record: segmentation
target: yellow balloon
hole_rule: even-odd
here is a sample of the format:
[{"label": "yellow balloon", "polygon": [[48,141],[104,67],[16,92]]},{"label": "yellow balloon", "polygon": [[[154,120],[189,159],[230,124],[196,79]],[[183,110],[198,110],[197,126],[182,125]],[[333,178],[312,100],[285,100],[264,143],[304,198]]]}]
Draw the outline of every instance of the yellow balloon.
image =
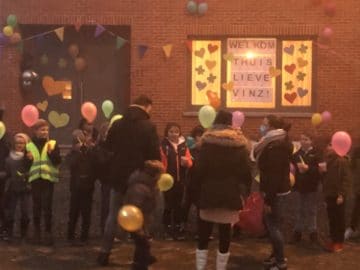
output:
[{"label": "yellow balloon", "polygon": [[139,230],[143,227],[144,219],[142,212],[138,207],[131,205],[125,205],[119,210],[118,217],[118,224],[125,230],[129,232],[135,232]]},{"label": "yellow balloon", "polygon": [[295,184],[295,176],[291,173],[289,175],[290,181],[290,185],[292,188]]},{"label": "yellow balloon", "polygon": [[318,126],[322,121],[322,117],[320,113],[316,113],[312,115],[312,117],[311,121],[314,126]]},{"label": "yellow balloon", "polygon": [[4,27],[3,30],[4,35],[9,37],[13,35],[13,28],[10,26],[8,25]]},{"label": "yellow balloon", "polygon": [[258,183],[260,183],[260,174],[257,174],[255,177],[255,181]]},{"label": "yellow balloon", "polygon": [[115,121],[123,118],[124,117],[120,114],[117,114],[113,116],[110,121],[110,128],[111,126]]},{"label": "yellow balloon", "polygon": [[173,177],[169,174],[166,173],[161,175],[157,183],[160,191],[167,191],[173,187],[174,181]]}]

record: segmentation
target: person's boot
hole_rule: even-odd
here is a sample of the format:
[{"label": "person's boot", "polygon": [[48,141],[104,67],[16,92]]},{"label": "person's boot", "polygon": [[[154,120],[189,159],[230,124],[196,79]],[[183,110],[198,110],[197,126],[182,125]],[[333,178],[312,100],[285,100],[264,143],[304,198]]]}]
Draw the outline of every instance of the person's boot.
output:
[{"label": "person's boot", "polygon": [[202,250],[196,249],[196,270],[205,270],[206,268],[208,254],[208,250]]},{"label": "person's boot", "polygon": [[54,244],[54,242],[53,237],[51,232],[46,232],[44,236],[44,245],[49,246],[53,246]]},{"label": "person's boot", "polygon": [[292,238],[290,242],[292,244],[296,244],[300,242],[302,238],[302,233],[300,232],[294,231]]},{"label": "person's boot", "polygon": [[217,254],[216,263],[216,270],[224,270],[226,269],[230,254],[229,252],[225,253],[220,253],[218,250]]},{"label": "person's boot", "polygon": [[100,251],[98,255],[97,260],[98,265],[103,266],[107,266],[109,263],[109,259],[110,253],[108,252]]},{"label": "person's boot", "polygon": [[21,220],[20,231],[20,235],[22,240],[27,240],[28,233],[28,229],[29,221],[27,220]]}]

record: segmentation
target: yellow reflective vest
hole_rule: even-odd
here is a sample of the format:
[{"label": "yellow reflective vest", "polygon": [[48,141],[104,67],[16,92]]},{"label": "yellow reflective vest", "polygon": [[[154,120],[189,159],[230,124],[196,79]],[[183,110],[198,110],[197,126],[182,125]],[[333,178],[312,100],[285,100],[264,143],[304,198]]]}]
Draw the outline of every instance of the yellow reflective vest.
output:
[{"label": "yellow reflective vest", "polygon": [[53,165],[47,154],[48,147],[54,149],[56,142],[55,140],[49,140],[44,146],[42,150],[41,155],[36,145],[32,141],[26,145],[26,150],[30,152],[33,156],[33,162],[30,168],[29,175],[29,182],[33,181],[40,178],[52,182],[58,182],[59,178],[59,169]]}]

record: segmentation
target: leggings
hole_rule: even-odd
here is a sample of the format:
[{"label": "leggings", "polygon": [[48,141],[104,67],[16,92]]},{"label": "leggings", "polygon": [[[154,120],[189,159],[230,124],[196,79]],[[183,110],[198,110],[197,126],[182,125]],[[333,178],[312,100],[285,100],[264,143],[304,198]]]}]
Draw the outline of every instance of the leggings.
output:
[{"label": "leggings", "polygon": [[[214,223],[212,222],[205,221],[200,218],[199,220],[198,231],[199,238],[198,247],[199,250],[203,250],[208,249],[208,244],[210,235],[211,235]],[[227,253],[229,250],[230,243],[231,237],[231,224],[218,224],[219,232],[219,249],[220,253]]]}]

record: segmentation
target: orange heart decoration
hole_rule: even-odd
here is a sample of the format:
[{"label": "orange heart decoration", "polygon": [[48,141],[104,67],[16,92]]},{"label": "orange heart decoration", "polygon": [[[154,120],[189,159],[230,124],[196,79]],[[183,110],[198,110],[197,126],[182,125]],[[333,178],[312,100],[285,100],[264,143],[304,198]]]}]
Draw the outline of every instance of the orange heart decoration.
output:
[{"label": "orange heart decoration", "polygon": [[231,81],[227,83],[223,83],[222,86],[222,88],[227,91],[232,91],[234,87],[234,83],[235,82]]},{"label": "orange heart decoration", "polygon": [[56,81],[50,76],[44,76],[42,81],[42,85],[44,89],[48,96],[52,96],[60,94],[66,90],[67,85],[71,84],[73,82],[69,81]]},{"label": "orange heart decoration", "polygon": [[272,67],[269,68],[269,73],[271,77],[276,77],[280,75],[281,75],[281,71],[280,69],[276,69],[276,68],[272,66]]},{"label": "orange heart decoration", "polygon": [[215,61],[206,60],[205,63],[207,67],[209,70],[213,69],[216,65],[216,61],[214,60]]}]

